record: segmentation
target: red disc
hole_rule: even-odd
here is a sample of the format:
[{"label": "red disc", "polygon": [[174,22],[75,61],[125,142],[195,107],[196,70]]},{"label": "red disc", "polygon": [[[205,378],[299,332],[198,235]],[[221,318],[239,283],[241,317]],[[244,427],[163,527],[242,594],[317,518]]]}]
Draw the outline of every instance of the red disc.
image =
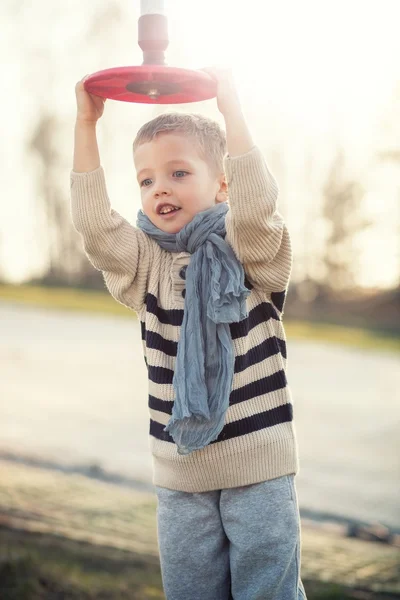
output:
[{"label": "red disc", "polygon": [[101,97],[128,102],[158,104],[170,104],[195,102],[210,99],[216,96],[217,90],[217,85],[215,80],[205,72],[158,65],[142,65],[140,66],[132,66],[111,68],[94,73],[85,80],[84,87],[90,93]]}]

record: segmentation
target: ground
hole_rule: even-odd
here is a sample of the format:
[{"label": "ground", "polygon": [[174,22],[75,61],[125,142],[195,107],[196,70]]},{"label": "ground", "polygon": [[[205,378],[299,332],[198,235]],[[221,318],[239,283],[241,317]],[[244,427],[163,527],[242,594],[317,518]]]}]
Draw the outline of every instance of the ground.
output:
[{"label": "ground", "polygon": [[[162,598],[156,535],[155,496],[149,492],[141,492],[74,474],[67,474],[0,460],[0,579],[2,587],[1,600],[56,600],[60,599],[146,600]],[[400,598],[400,549],[390,545],[348,538],[332,530],[302,525],[302,576],[309,600],[335,600]]]}]

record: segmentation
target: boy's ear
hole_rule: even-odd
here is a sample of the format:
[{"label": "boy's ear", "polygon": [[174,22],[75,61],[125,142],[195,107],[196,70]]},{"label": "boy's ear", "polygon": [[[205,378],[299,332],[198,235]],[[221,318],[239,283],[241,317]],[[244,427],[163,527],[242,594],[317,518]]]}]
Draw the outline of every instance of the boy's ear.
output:
[{"label": "boy's ear", "polygon": [[220,182],[219,180],[220,187],[218,191],[217,192],[216,197],[215,199],[217,203],[221,203],[229,201],[228,200],[228,186],[227,184],[225,175],[221,175]]}]

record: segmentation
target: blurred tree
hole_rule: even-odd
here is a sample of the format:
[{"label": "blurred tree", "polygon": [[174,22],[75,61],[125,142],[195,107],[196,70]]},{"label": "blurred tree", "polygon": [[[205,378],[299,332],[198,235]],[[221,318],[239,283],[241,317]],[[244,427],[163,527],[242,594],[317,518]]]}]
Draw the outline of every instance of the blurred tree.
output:
[{"label": "blurred tree", "polygon": [[53,283],[67,282],[72,283],[89,274],[91,269],[81,248],[80,239],[71,222],[69,199],[65,189],[65,182],[60,175],[60,168],[61,156],[59,152],[57,141],[57,130],[62,126],[56,114],[55,115],[48,110],[40,114],[27,148],[28,153],[34,152],[38,159],[36,186],[40,210],[44,211],[48,259],[48,268],[43,279]]},{"label": "blurred tree", "polygon": [[362,200],[365,192],[361,184],[346,177],[344,152],[341,148],[336,155],[323,190],[322,216],[328,225],[328,232],[321,258],[324,269],[322,280],[323,285],[328,293],[346,290],[357,286],[356,279],[356,274],[359,267],[359,251],[355,242],[357,235],[374,223],[369,219],[365,218],[362,211]]},{"label": "blurred tree", "polygon": [[[92,267],[84,253],[81,238],[75,230],[71,220],[68,180],[65,180],[65,154],[62,150],[62,143],[65,127],[56,103],[42,101],[38,107],[36,120],[31,135],[26,144],[26,151],[29,157],[35,156],[37,160],[35,175],[36,196],[38,205],[38,214],[44,214],[45,240],[48,267],[41,279],[42,283],[55,284],[65,283],[93,287],[104,287],[102,275]],[[91,48],[98,58],[99,64],[104,60],[118,37],[117,28],[124,16],[118,2],[105,1],[94,6],[88,16],[87,27],[83,32],[81,41],[82,49]],[[52,92],[58,77],[56,59],[41,46],[40,40],[35,39],[33,43],[35,48],[35,59],[41,61],[48,74],[46,82],[46,98],[57,97]],[[102,122],[102,132],[105,137],[111,135]]]},{"label": "blurred tree", "polygon": [[1,234],[0,236],[0,283],[5,281],[4,273],[3,269],[2,252],[2,243]]},{"label": "blurred tree", "polygon": [[27,4],[28,0],[2,0],[1,7],[3,14],[4,15],[15,17],[23,9],[25,4]]},{"label": "blurred tree", "polygon": [[[98,6],[98,10],[93,16],[88,26],[88,29],[86,33],[86,41],[91,45],[99,42],[99,36],[101,36],[102,45],[104,49],[108,51],[111,46],[106,41],[115,43],[115,39],[120,35],[117,29],[124,17],[124,14],[120,3],[115,1],[113,2],[108,1],[103,4]],[[110,40],[106,40],[108,36]],[[105,53],[103,49],[103,56]]]},{"label": "blurred tree", "polygon": [[[400,168],[400,150],[399,141],[400,128],[398,124],[398,117],[400,106],[400,82],[395,89],[388,108],[386,112],[387,116],[383,124],[383,132],[385,134],[385,148],[378,152],[379,159],[384,162],[393,164]],[[397,192],[399,200],[397,207],[397,214],[392,216],[396,221],[398,248],[397,252],[398,258],[398,267],[397,290],[400,291],[400,184]]]}]

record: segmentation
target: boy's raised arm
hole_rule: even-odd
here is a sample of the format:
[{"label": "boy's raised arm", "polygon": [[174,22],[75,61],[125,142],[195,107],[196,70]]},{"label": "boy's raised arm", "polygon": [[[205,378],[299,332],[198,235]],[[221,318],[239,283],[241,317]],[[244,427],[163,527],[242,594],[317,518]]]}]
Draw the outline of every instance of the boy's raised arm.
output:
[{"label": "boy's raised arm", "polygon": [[292,252],[290,236],[282,216],[277,210],[278,184],[269,169],[261,152],[254,144],[243,115],[240,103],[230,71],[223,70],[207,69],[217,80],[218,86],[217,99],[218,107],[225,120],[228,155],[225,157],[224,166],[227,179],[230,210],[227,215],[226,221],[227,239],[244,267],[249,280],[255,285],[269,292],[281,292],[287,289],[292,267]]},{"label": "boy's raised arm", "polygon": [[96,132],[96,123],[103,113],[105,100],[87,93],[84,88],[84,79],[76,84],[77,112],[73,165],[71,176],[71,202],[72,218],[75,228],[82,236],[85,250],[90,261],[96,269],[101,270],[110,293],[120,302],[138,311],[143,307],[152,252],[152,246],[143,232],[133,226],[115,211],[111,207],[107,192],[103,168],[101,167]]},{"label": "boy's raised arm", "polygon": [[77,173],[84,173],[93,171],[100,167],[100,160],[96,130],[96,122],[85,121],[77,119],[75,124],[74,141],[73,171]]}]

